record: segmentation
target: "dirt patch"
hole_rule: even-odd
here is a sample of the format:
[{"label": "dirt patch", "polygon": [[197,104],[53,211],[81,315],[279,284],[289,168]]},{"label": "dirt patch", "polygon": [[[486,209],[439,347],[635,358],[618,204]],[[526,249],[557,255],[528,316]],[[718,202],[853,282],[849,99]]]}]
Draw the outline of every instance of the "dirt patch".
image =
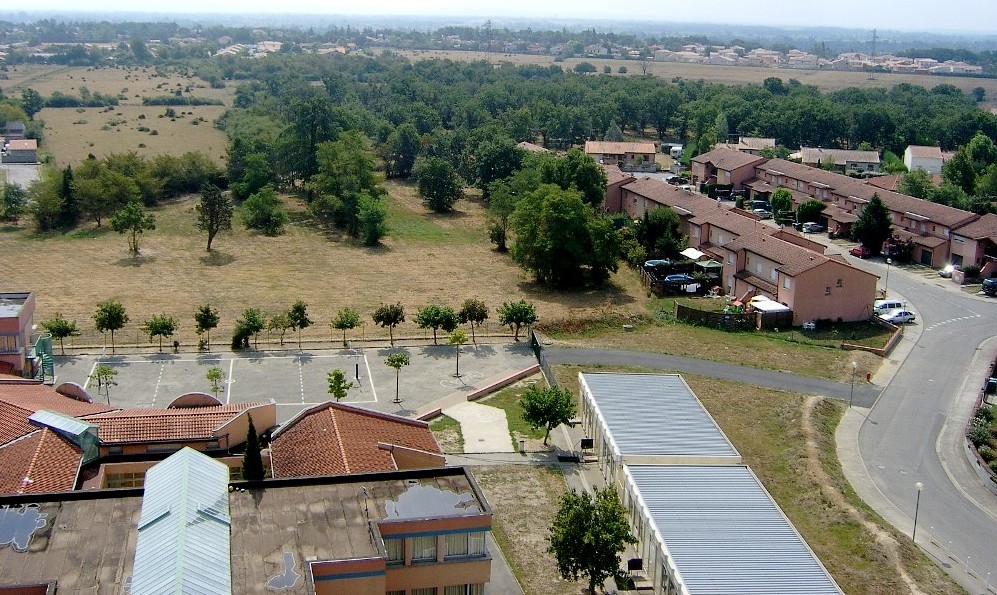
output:
[{"label": "dirt patch", "polygon": [[566,581],[560,578],[553,556],[547,553],[547,531],[558,508],[561,496],[567,491],[566,481],[558,467],[542,467],[526,465],[507,465],[491,467],[474,467],[473,474],[493,510],[493,533],[527,595],[579,595],[587,585],[582,582]]}]

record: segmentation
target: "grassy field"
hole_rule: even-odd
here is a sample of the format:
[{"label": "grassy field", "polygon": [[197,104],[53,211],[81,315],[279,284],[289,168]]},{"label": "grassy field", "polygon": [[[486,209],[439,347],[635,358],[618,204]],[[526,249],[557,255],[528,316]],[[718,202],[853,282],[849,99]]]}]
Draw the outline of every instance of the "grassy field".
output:
[{"label": "grassy field", "polygon": [[[877,369],[882,359],[871,353],[855,351],[845,351],[839,348],[840,341],[823,344],[800,342],[797,331],[776,333],[732,333],[706,327],[692,326],[675,320],[670,316],[632,316],[606,316],[600,319],[585,320],[571,319],[545,321],[540,327],[560,346],[603,347],[664,353],[841,380],[846,380],[852,376],[851,361],[857,362],[859,377]],[[650,300],[648,308],[652,313],[660,309],[662,300]],[[633,325],[633,331],[623,330],[623,323]]]},{"label": "grassy field", "polygon": [[[380,303],[401,301],[409,318],[394,334],[422,338],[426,335],[411,322],[417,309],[433,302],[459,307],[464,299],[477,296],[489,306],[492,314],[483,332],[507,332],[497,325],[495,310],[503,301],[526,299],[535,303],[541,317],[588,317],[604,310],[621,311],[643,308],[634,297],[640,290],[639,282],[629,271],[621,271],[607,289],[561,293],[538,287],[508,256],[493,251],[486,238],[482,205],[476,200],[460,201],[452,215],[430,215],[409,185],[389,183],[389,226],[398,226],[398,235],[389,235],[382,246],[371,249],[303,221],[289,226],[286,235],[268,238],[248,231],[236,220],[233,231],[220,234],[210,255],[205,252],[205,235],[195,230],[195,196],[156,208],[157,229],[142,235],[140,257],[129,256],[125,236],[88,224],[70,234],[37,234],[26,219],[20,227],[0,227],[0,276],[4,290],[35,290],[38,303],[36,321],[44,320],[59,312],[78,323],[84,334],[66,345],[100,344],[101,336],[93,329],[92,315],[98,301],[120,298],[132,321],[116,337],[117,343],[149,344],[139,327],[155,313],[176,316],[182,324],[176,339],[188,347],[196,342],[192,316],[198,304],[211,303],[220,310],[221,323],[211,339],[227,344],[235,319],[249,306],[274,314],[301,298],[307,303],[314,325],[303,332],[305,341],[333,341],[329,322],[339,308],[350,306],[361,311],[366,327],[350,333],[353,338],[387,337],[387,330],[373,325],[369,315]],[[287,198],[288,206],[299,213],[303,208],[297,199]]]},{"label": "grassy field", "polygon": [[[951,84],[967,93],[979,86],[986,90],[986,100],[982,107],[988,108],[997,106],[997,79],[948,76],[838,71],[803,70],[799,69],[708,65],[648,61],[648,74],[671,80],[677,77],[731,85],[760,84],[767,77],[778,77],[786,81],[797,78],[802,84],[813,85],[824,91],[834,91],[849,87],[867,88],[880,87],[890,88],[897,84],[906,83],[929,88],[942,84]],[[509,62],[518,65],[532,64],[551,65],[555,63],[554,56],[457,51],[429,50],[410,50],[397,53],[415,60],[421,59],[442,58],[457,61],[487,60],[494,63]],[[609,66],[614,76],[620,76],[617,71],[622,65],[627,68],[626,76],[640,75],[642,71],[641,61],[591,58],[570,58],[558,63],[567,71],[579,63],[585,61],[595,65],[600,74],[605,66]]]},{"label": "grassy field", "polygon": [[175,106],[176,118],[165,118],[166,106],[142,106],[142,98],[169,94],[179,88],[188,96],[219,100],[230,107],[235,89],[234,84],[222,89],[212,89],[200,78],[179,73],[159,74],[155,68],[137,68],[117,67],[93,68],[34,65],[18,65],[9,68],[3,86],[5,93],[12,96],[29,87],[46,96],[56,92],[78,95],[83,87],[90,91],[119,97],[120,105],[110,108],[45,108],[35,117],[45,122],[42,149],[51,156],[57,166],[75,165],[91,154],[99,158],[111,153],[134,151],[149,158],[162,153],[180,155],[189,151],[201,151],[219,163],[223,162],[227,142],[223,132],[214,127],[214,121],[226,110],[225,106]]},{"label": "grassy field", "polygon": [[[923,593],[953,593],[961,591],[946,575],[903,536],[882,520],[857,497],[843,476],[835,454],[834,433],[844,409],[841,403],[818,399],[811,415],[805,416],[808,396],[683,374],[690,386],[761,481],[845,592],[851,594],[892,594],[913,591],[901,575],[906,573]],[[656,372],[636,368],[618,369],[566,366],[556,366],[554,371],[560,385],[578,393],[577,373],[581,371]],[[899,552],[899,562],[891,561],[892,550]]]}]

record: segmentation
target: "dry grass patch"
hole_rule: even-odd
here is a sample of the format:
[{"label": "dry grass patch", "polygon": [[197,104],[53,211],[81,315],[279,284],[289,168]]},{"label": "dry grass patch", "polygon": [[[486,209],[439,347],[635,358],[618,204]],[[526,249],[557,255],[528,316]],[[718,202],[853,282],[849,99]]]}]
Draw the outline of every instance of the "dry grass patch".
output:
[{"label": "dry grass patch", "polygon": [[[851,594],[886,595],[913,591],[904,576],[909,577],[921,592],[936,594],[960,592],[960,588],[919,550],[872,511],[856,496],[842,473],[836,457],[834,433],[844,409],[842,403],[791,393],[690,375],[683,376],[739,452],[844,591]],[[578,391],[577,375],[579,371],[658,372],[635,368],[630,369],[556,366],[555,373],[560,385]],[[804,417],[814,399],[817,403],[807,424]]]},{"label": "dry grass patch", "polygon": [[[306,301],[314,325],[302,333],[303,340],[339,343],[342,333],[329,329],[329,321],[342,306],[358,308],[366,327],[349,332],[350,339],[387,339],[387,330],[373,325],[369,313],[381,303],[402,302],[409,319],[394,334],[422,339],[427,335],[411,321],[417,309],[433,302],[459,307],[465,298],[478,297],[488,305],[492,316],[480,332],[505,335],[509,330],[497,324],[495,309],[504,301],[525,299],[535,303],[541,318],[585,316],[608,309],[638,309],[639,284],[631,273],[622,270],[607,288],[563,293],[538,287],[507,255],[496,253],[484,238],[482,205],[475,201],[460,201],[452,215],[433,216],[414,199],[409,185],[389,184],[389,221],[403,216],[415,222],[402,237],[388,236],[381,247],[368,248],[298,218],[281,237],[267,237],[245,230],[237,215],[233,231],[220,234],[210,255],[205,250],[206,236],[195,229],[195,208],[198,198],[193,196],[153,209],[158,229],[142,235],[140,257],[129,257],[125,238],[104,226],[97,230],[89,222],[73,233],[39,235],[24,221],[21,228],[0,228],[1,274],[7,288],[36,291],[38,322],[59,312],[78,323],[84,334],[66,345],[100,344],[101,336],[92,328],[92,315],[98,301],[120,298],[132,321],[115,339],[118,344],[148,345],[148,339],[137,329],[154,314],[175,315],[182,325],[176,337],[184,346],[196,345],[192,315],[199,304],[210,303],[220,310],[221,324],[211,335],[214,342],[227,344],[235,321],[247,307],[258,307],[272,314],[299,299]],[[300,213],[302,206],[295,198],[286,198],[288,206]]]},{"label": "dry grass patch", "polygon": [[491,467],[474,467],[473,474],[494,512],[492,531],[519,582],[527,595],[577,595],[588,585],[583,582],[566,581],[560,578],[554,558],[547,551],[548,529],[558,508],[561,497],[568,489],[560,469],[555,466],[506,465]]}]

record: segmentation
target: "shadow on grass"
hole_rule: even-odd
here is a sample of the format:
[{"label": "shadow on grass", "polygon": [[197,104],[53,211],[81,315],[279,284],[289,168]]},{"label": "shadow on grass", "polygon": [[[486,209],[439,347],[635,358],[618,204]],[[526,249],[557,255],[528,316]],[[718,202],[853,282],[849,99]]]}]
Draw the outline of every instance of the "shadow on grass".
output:
[{"label": "shadow on grass", "polygon": [[199,259],[202,264],[206,266],[224,266],[233,263],[236,259],[234,255],[213,250],[209,253],[200,257]]},{"label": "shadow on grass", "polygon": [[156,258],[151,256],[132,255],[132,256],[120,259],[114,263],[116,266],[125,267],[138,267],[156,262]]},{"label": "shadow on grass", "polygon": [[532,279],[520,281],[518,285],[519,289],[531,299],[542,299],[571,307],[593,307],[611,304],[615,307],[636,303],[635,297],[612,281],[598,287],[556,288],[540,284]]}]

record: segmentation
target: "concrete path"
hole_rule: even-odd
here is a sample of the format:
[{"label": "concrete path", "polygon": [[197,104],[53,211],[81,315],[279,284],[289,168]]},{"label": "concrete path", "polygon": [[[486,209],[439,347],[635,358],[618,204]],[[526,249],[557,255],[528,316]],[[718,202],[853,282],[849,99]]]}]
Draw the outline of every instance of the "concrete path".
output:
[{"label": "concrete path", "polygon": [[464,453],[509,453],[514,452],[510,436],[507,418],[504,410],[468,401],[454,405],[443,410],[443,413],[459,422],[464,439]]}]

